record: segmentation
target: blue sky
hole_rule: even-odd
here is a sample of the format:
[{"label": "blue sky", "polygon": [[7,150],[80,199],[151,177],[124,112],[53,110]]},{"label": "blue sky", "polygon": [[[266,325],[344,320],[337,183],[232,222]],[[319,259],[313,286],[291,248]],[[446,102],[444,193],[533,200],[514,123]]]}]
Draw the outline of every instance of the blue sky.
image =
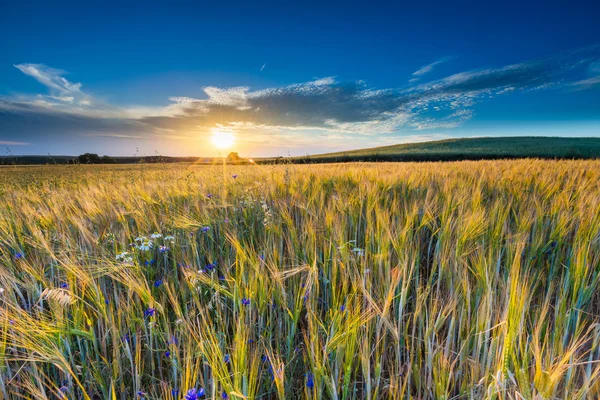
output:
[{"label": "blue sky", "polygon": [[458,137],[507,135],[600,136],[600,8],[581,2],[510,3],[490,7],[480,2],[379,3],[372,1],[352,4],[348,2],[287,4],[280,2],[205,3],[201,2],[137,3],[106,2],[85,6],[78,2],[5,2],[0,13],[0,144],[15,154],[79,154],[87,151],[113,155],[150,154],[211,156],[230,149],[217,149],[212,138],[225,135],[236,139],[232,149],[245,156],[297,155],[408,142]]}]

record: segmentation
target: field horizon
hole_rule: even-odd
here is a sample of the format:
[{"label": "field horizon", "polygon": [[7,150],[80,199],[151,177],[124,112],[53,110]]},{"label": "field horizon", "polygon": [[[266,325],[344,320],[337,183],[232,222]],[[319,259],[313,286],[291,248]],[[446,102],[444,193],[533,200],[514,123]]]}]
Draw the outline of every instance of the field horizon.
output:
[{"label": "field horizon", "polygon": [[[299,163],[373,162],[449,161],[534,158],[551,159],[589,159],[600,158],[600,137],[567,137],[545,136],[497,137],[484,137],[449,139],[400,144],[330,153],[288,157],[253,157],[255,163],[276,163],[280,162]],[[194,163],[209,164],[220,161],[223,157],[206,157],[198,156],[176,157],[163,155],[143,156],[109,156],[118,164],[129,164],[142,161],[150,163]],[[0,157],[0,165],[33,165],[71,163],[77,161],[77,156],[9,155]]]}]

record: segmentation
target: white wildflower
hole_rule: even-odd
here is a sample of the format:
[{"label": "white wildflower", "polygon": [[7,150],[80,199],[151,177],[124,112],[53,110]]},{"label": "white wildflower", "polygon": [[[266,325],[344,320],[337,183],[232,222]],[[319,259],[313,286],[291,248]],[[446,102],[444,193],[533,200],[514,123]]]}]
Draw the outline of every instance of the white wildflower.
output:
[{"label": "white wildflower", "polygon": [[356,247],[351,251],[354,253],[358,256],[364,256],[365,252],[364,253],[364,249],[363,249]]},{"label": "white wildflower", "polygon": [[153,239],[157,239],[162,237],[162,234],[157,232],[155,232],[149,236]]}]

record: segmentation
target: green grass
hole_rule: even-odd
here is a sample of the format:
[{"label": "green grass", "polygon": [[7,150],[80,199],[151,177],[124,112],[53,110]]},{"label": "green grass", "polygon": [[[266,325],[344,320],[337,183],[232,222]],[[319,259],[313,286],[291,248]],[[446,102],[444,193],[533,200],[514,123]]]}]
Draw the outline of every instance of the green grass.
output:
[{"label": "green grass", "polygon": [[291,160],[296,163],[309,162],[393,161],[446,161],[492,159],[536,158],[555,159],[581,159],[600,158],[600,138],[571,138],[549,137],[502,137],[494,138],[481,138],[452,139],[428,142],[403,144],[332,153],[301,157],[295,157]]},{"label": "green grass", "polygon": [[205,166],[177,164],[156,165],[1,167],[0,181],[0,399],[183,399],[190,389],[205,389],[207,398],[254,399],[583,399],[600,397],[600,160],[550,161],[530,160],[444,163],[377,163],[314,165]]}]

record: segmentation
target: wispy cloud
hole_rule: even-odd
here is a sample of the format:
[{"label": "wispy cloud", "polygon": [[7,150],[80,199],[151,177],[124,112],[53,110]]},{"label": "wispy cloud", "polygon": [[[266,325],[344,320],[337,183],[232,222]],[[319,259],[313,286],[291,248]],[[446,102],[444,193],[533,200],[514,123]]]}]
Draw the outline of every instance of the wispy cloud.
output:
[{"label": "wispy cloud", "polygon": [[437,66],[441,64],[449,61],[453,59],[455,57],[444,57],[440,59],[427,65],[423,66],[416,71],[411,75],[413,76],[409,81],[410,83],[415,82],[419,80],[422,76],[432,71]]},{"label": "wispy cloud", "polygon": [[45,97],[62,102],[71,104],[76,103],[87,105],[91,105],[90,97],[81,91],[82,83],[73,83],[64,78],[66,71],[52,68],[42,64],[16,64],[15,67],[25,74],[34,78],[49,89],[50,95]]},{"label": "wispy cloud", "polygon": [[8,141],[2,140],[1,140],[0,141],[0,145],[13,146],[26,146],[31,144],[27,142]]},{"label": "wispy cloud", "polygon": [[[451,129],[462,125],[474,116],[474,105],[494,97],[509,95],[516,92],[565,88],[586,89],[598,85],[598,74],[591,76],[589,71],[595,71],[598,61],[598,47],[565,55],[493,68],[465,71],[436,80],[398,88],[375,88],[362,81],[345,82],[329,77],[292,85],[256,90],[246,87],[219,88],[205,86],[202,98],[186,97],[171,97],[168,105],[161,107],[118,107],[103,103],[87,93],[82,92],[80,83],[73,83],[64,78],[66,72],[37,64],[18,64],[17,68],[46,86],[49,93],[36,96],[17,96],[0,98],[0,132],[15,132],[22,136],[0,137],[16,143],[22,137],[41,135],[79,135],[135,139],[148,138],[177,138],[178,140],[207,134],[213,128],[230,129],[262,137],[258,132],[270,132],[270,140],[280,140],[283,146],[289,142],[282,137],[294,137],[294,131],[304,136],[319,135],[334,141],[348,135],[361,136],[394,134],[415,135],[424,130]],[[446,59],[441,59],[415,72],[413,76],[422,77]],[[297,143],[305,139],[298,138]]]}]

